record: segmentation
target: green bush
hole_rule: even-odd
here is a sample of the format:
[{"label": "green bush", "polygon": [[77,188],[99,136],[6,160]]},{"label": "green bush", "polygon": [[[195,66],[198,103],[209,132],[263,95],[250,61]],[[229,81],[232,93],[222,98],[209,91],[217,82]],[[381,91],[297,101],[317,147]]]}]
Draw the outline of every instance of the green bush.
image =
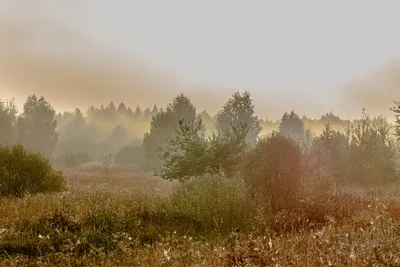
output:
[{"label": "green bush", "polygon": [[47,159],[37,153],[32,153],[28,151],[21,145],[15,145],[11,146],[0,146],[0,196],[14,196],[21,197],[28,193],[40,193],[58,191],[62,189],[65,185],[66,180],[61,173],[54,170]]},{"label": "green bush", "polygon": [[180,215],[198,222],[202,227],[204,231],[214,230],[219,233],[227,233],[238,228],[244,228],[249,217],[249,210],[246,205],[246,189],[243,181],[238,178],[228,178],[224,175],[207,175],[190,180],[179,185],[174,192],[171,200],[173,205],[177,210]]},{"label": "green bush", "polygon": [[163,179],[177,180],[184,181],[192,177],[201,176],[208,174],[216,174],[223,172],[229,176],[235,175],[240,171],[242,159],[248,147],[246,140],[246,136],[248,132],[248,128],[247,124],[237,126],[231,125],[231,129],[222,133],[214,134],[207,140],[202,132],[202,121],[196,124],[192,121],[187,122],[182,119],[179,123],[179,128],[174,138],[167,138],[167,146],[158,148],[160,159],[163,159],[163,165],[159,174]]}]

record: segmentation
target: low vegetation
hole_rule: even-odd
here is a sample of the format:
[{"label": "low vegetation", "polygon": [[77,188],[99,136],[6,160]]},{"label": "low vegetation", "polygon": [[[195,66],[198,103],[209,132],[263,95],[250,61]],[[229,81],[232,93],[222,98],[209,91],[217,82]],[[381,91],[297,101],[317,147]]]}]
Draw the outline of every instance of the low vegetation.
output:
[{"label": "low vegetation", "polygon": [[11,196],[22,197],[28,193],[32,194],[39,193],[61,191],[64,187],[66,182],[64,177],[61,173],[54,170],[47,159],[40,154],[27,151],[22,145],[15,145],[11,146],[0,146],[0,196]]},{"label": "low vegetation", "polygon": [[[343,130],[334,129],[328,120],[320,134],[316,134],[306,129],[300,117],[293,112],[283,114],[278,130],[261,136],[260,121],[255,115],[250,93],[234,94],[217,115],[216,133],[208,134],[202,119],[188,98],[181,94],[164,110],[160,110],[152,119],[149,131],[142,142],[122,143],[128,130],[120,125],[111,131],[115,155],[100,145],[97,162],[90,159],[90,151],[95,151],[96,146],[92,143],[89,151],[70,151],[52,159],[54,163],[63,162],[63,174],[53,169],[49,160],[37,152],[41,145],[5,145],[0,147],[0,265],[12,266],[247,266],[399,266],[400,246],[397,241],[400,237],[399,153],[398,144],[392,135],[392,125],[383,117],[372,118],[363,112],[360,119],[343,123]],[[9,115],[25,143],[47,130],[50,137],[56,139],[54,111],[43,98],[30,97],[21,116]],[[76,141],[76,148],[83,150],[86,139],[76,137],[62,143],[65,149]],[[41,109],[46,116],[41,129],[31,125],[40,121],[36,115]],[[49,145],[43,154],[48,155],[56,146],[52,138],[42,145]],[[395,126],[399,126],[400,107],[394,107]],[[78,116],[74,123],[83,126],[83,116]],[[11,114],[11,108],[3,106],[3,114]]]},{"label": "low vegetation", "polygon": [[208,176],[188,181],[182,184],[142,175],[115,174],[111,175],[92,174],[81,171],[68,172],[68,187],[66,191],[54,194],[38,194],[20,198],[5,198],[0,201],[0,244],[1,256],[0,263],[4,266],[72,266],[250,266],[293,265],[297,266],[346,265],[360,266],[370,265],[374,266],[397,265],[400,249],[398,242],[400,225],[399,195],[394,186],[372,191],[351,189],[345,186],[338,190],[314,191],[298,207],[272,212],[266,203],[248,198],[245,185],[239,180],[229,178],[223,175]]}]

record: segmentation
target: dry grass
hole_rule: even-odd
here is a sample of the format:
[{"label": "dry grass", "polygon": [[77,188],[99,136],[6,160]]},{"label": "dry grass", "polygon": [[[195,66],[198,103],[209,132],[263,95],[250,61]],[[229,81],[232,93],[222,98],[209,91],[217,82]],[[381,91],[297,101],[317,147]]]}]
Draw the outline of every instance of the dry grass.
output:
[{"label": "dry grass", "polygon": [[312,195],[291,209],[273,214],[268,213],[259,203],[248,201],[247,205],[252,214],[246,224],[248,228],[233,229],[228,234],[207,230],[194,219],[178,213],[170,202],[175,184],[144,174],[127,174],[121,173],[110,175],[75,170],[67,174],[69,181],[68,190],[62,193],[28,196],[22,199],[0,199],[0,265],[5,266],[211,266],[399,266],[400,254],[400,199],[397,186],[372,191],[347,189],[339,193]]}]

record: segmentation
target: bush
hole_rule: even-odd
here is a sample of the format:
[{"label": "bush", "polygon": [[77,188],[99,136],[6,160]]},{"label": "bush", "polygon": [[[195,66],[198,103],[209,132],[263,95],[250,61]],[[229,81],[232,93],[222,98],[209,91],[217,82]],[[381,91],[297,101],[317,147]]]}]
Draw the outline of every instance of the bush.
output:
[{"label": "bush", "polygon": [[273,211],[277,211],[288,208],[297,203],[301,189],[304,174],[302,153],[298,144],[292,139],[284,137],[281,133],[273,132],[272,134],[260,140],[255,149],[249,152],[245,160],[244,169],[245,179],[250,189],[251,194],[266,199],[270,202]]},{"label": "bush", "polygon": [[114,159],[114,163],[120,165],[124,166],[135,165],[143,168],[145,159],[145,154],[143,146],[139,145],[127,145],[120,149],[116,154]]},{"label": "bush", "polygon": [[367,186],[376,185],[394,182],[399,178],[396,170],[396,154],[394,141],[390,136],[389,132],[391,128],[388,122],[383,117],[379,117],[372,119],[363,112],[361,119],[353,123],[350,146],[349,161],[349,166],[347,172],[348,180],[357,184]]},{"label": "bush", "polygon": [[322,134],[315,139],[311,147],[311,152],[313,157],[318,164],[318,166],[322,173],[328,176],[335,175],[343,178],[345,174],[348,167],[349,155],[349,137],[342,133],[331,128],[330,124],[326,124]]},{"label": "bush", "polygon": [[0,146],[0,196],[14,196],[21,197],[28,193],[40,193],[58,191],[64,187],[66,181],[64,177],[61,173],[54,170],[47,159],[37,153],[32,153],[24,149],[23,145],[15,145],[11,146]]},{"label": "bush", "polygon": [[250,217],[246,205],[246,189],[243,181],[238,178],[233,178],[229,179],[224,175],[207,175],[182,183],[174,192],[172,198],[172,205],[176,208],[178,213],[183,216],[191,219],[199,223],[205,231],[214,230],[219,233],[227,233],[237,228],[242,228],[246,226],[246,220]]},{"label": "bush", "polygon": [[208,174],[217,174],[223,172],[230,176],[237,174],[241,167],[242,160],[248,147],[246,140],[246,136],[248,132],[248,127],[246,124],[237,126],[231,125],[231,129],[221,134],[214,134],[207,140],[202,132],[202,121],[195,125],[193,121],[187,122],[181,120],[175,138],[167,138],[167,146],[158,148],[160,157],[163,161],[163,165],[159,174],[163,178],[167,179],[184,181],[192,177],[201,176]]}]

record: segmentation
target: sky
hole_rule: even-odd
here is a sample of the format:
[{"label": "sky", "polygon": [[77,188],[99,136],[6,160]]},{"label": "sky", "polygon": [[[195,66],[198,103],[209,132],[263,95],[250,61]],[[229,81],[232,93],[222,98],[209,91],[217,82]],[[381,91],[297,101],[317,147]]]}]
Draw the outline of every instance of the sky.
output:
[{"label": "sky", "polygon": [[260,117],[277,117],[285,111],[293,109],[301,114],[317,116],[330,111],[345,116],[359,114],[364,106],[372,112],[386,113],[394,100],[400,100],[400,80],[393,81],[393,68],[399,75],[400,37],[398,30],[400,1],[378,1],[340,0],[334,1],[210,0],[195,1],[171,0],[34,0],[1,0],[0,5],[0,38],[5,40],[0,42],[0,87],[5,97],[17,97],[21,103],[29,93],[45,94],[59,110],[102,103],[107,104],[108,99],[133,105],[152,106],[152,104],[165,105],[179,92],[187,94],[200,110],[205,108],[214,114],[234,91],[249,90],[252,94]]}]

